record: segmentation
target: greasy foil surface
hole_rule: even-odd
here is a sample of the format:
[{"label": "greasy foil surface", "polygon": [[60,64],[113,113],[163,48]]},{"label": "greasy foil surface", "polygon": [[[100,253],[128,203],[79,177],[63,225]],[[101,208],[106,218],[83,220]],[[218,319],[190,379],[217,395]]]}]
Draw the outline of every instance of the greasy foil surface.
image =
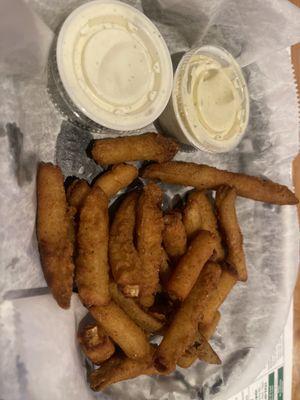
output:
[{"label": "greasy foil surface", "polygon": [[[69,12],[85,1],[67,0],[27,0],[28,9],[20,0],[4,0],[6,4],[20,6],[19,15],[23,15],[22,23],[18,24],[16,13],[11,13],[14,28],[20,36],[0,35],[0,163],[1,167],[0,240],[1,257],[0,264],[0,400],[70,399],[80,395],[81,400],[95,397],[103,399],[226,399],[244,387],[259,373],[283,328],[288,311],[298,266],[298,227],[296,207],[288,206],[280,207],[239,198],[237,204],[250,277],[246,284],[238,283],[221,309],[222,318],[211,344],[222,359],[222,366],[209,366],[200,362],[187,370],[179,369],[170,377],[141,377],[132,381],[120,383],[100,394],[91,394],[85,382],[83,360],[74,344],[75,326],[83,311],[74,298],[71,311],[56,310],[51,299],[41,290],[45,285],[39,261],[35,231],[35,181],[36,167],[39,160],[57,162],[66,177],[71,175],[91,180],[103,169],[87,157],[85,150],[91,139],[116,135],[112,130],[90,131],[67,121],[63,103],[57,94],[57,86],[51,80],[47,55],[56,30]],[[198,44],[216,44],[224,47],[236,57],[242,66],[249,88],[251,104],[250,121],[245,138],[237,148],[230,153],[213,155],[184,146],[175,159],[202,163],[272,179],[291,187],[291,161],[298,151],[298,116],[296,91],[287,47],[300,39],[299,12],[287,2],[278,0],[258,1],[224,1],[133,0],[127,2],[141,10],[158,26],[166,41],[175,63],[185,51]],[[162,185],[166,193],[164,207],[179,202],[187,188]],[[41,368],[47,368],[48,385],[42,380],[29,378],[38,375]],[[153,125],[141,131],[157,130]],[[58,326],[54,334],[50,334],[52,326]],[[24,351],[24,343],[33,351]],[[0,16],[0,30],[5,27]],[[42,297],[29,297],[37,293]],[[61,369],[55,367],[56,359]],[[50,63],[56,62],[50,57]]]}]

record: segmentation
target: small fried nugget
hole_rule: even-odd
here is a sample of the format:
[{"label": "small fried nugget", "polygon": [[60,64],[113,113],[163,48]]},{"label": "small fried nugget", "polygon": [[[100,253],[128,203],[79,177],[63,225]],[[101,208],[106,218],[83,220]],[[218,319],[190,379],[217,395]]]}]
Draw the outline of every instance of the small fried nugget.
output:
[{"label": "small fried nugget", "polygon": [[[218,264],[212,263],[207,263],[203,269],[195,285],[187,297],[180,306],[166,332],[154,356],[154,365],[158,371],[165,372],[173,370],[180,357],[183,355],[187,348],[193,344],[198,330],[198,325],[200,321],[203,323],[203,312],[211,313],[211,311],[206,311],[206,303],[210,293],[216,290],[221,276],[221,268]],[[212,322],[215,313],[214,309],[211,319],[208,323]]]},{"label": "small fried nugget", "polygon": [[184,225],[183,225],[181,212],[177,211],[174,211],[169,213],[164,216],[163,244],[167,254],[172,260],[176,260],[182,256],[186,251],[187,241],[187,237]]},{"label": "small fried nugget", "polygon": [[200,190],[205,189],[215,189],[223,185],[227,185],[235,188],[238,195],[244,197],[268,203],[283,205],[288,204],[298,204],[298,200],[294,194],[287,187],[268,180],[263,179],[238,173],[234,173],[205,165],[199,165],[194,163],[184,162],[176,162],[174,161],[161,164],[152,164],[145,169],[142,178],[159,180],[168,183],[194,187]]},{"label": "small fried nugget", "polygon": [[142,262],[143,274],[141,285],[140,300],[141,304],[146,307],[150,307],[154,301],[154,296],[158,289],[159,281],[159,273],[161,265],[163,261],[162,232],[164,227],[163,216],[161,209],[161,205],[163,196],[162,190],[158,186],[153,183],[150,183],[145,186],[142,193],[139,198],[137,206],[136,219],[137,248],[141,262]]},{"label": "small fried nugget", "polygon": [[72,258],[73,254],[73,247],[71,233],[71,224],[64,187],[64,180],[60,168],[49,163],[40,163],[38,167],[37,176],[37,237],[42,267],[46,281],[57,303],[63,308],[69,308],[73,285],[73,279],[74,267]]},{"label": "small fried nugget", "polygon": [[[99,368],[93,371],[89,376],[89,381],[91,389],[95,391],[99,391],[105,389],[111,384],[130,379],[137,377],[141,375],[161,375],[154,367],[152,363],[151,356],[140,360],[134,360],[126,357],[122,355],[116,355],[106,362]],[[153,348],[151,353],[152,355],[154,350]]]},{"label": "small fried nugget", "polygon": [[97,186],[101,188],[107,196],[109,198],[110,198],[117,194],[121,189],[125,188],[133,182],[137,178],[138,174],[138,170],[135,166],[126,164],[119,164],[113,166],[111,170],[101,175],[95,180],[94,186]]},{"label": "small fried nugget", "polygon": [[186,298],[196,282],[203,267],[213,254],[215,246],[215,240],[211,233],[206,231],[200,231],[190,244],[187,251],[180,259],[166,285],[166,289],[171,298],[175,298],[182,301]]},{"label": "small fried nugget", "polygon": [[163,327],[163,322],[155,318],[141,308],[134,299],[125,297],[118,289],[117,285],[114,283],[110,283],[110,292],[112,298],[118,306],[122,308],[129,317],[140,327],[145,331],[150,333],[158,331]]},{"label": "small fried nugget", "polygon": [[78,288],[79,296],[83,304],[87,307],[94,305],[105,305],[110,301],[109,286],[108,242],[109,230],[108,203],[108,199],[104,192],[98,187],[94,187],[87,196],[81,208],[80,213],[78,232],[77,238],[78,244],[78,255],[76,259],[76,283]]},{"label": "small fried nugget", "polygon": [[205,191],[194,191],[189,193],[187,200],[186,205],[183,212],[183,221],[186,232],[189,240],[200,230],[205,230],[210,232],[215,238],[216,243],[215,246],[215,253],[212,258],[215,261],[219,261],[224,259],[224,251],[221,240],[221,237],[218,230],[218,226],[217,219],[214,212],[212,203],[211,202]]},{"label": "small fried nugget", "polygon": [[218,189],[216,196],[216,202],[220,226],[224,236],[228,251],[226,262],[235,270],[240,281],[246,281],[248,276],[243,245],[243,237],[239,226],[235,207],[236,195],[235,189],[228,187],[222,187]]},{"label": "small fried nugget", "polygon": [[132,192],[127,194],[116,212],[110,229],[109,246],[109,259],[113,276],[115,281],[119,286],[124,294],[129,297],[137,297],[140,292],[140,287],[143,283],[142,277],[143,273],[142,264],[137,251],[134,245],[134,233],[136,217],[135,211],[138,198],[138,192]]},{"label": "small fried nugget", "polygon": [[151,349],[145,333],[113,300],[107,306],[92,306],[89,311],[98,324],[100,324],[113,341],[120,346],[120,347],[129,358],[140,359],[149,356]]},{"label": "small fried nugget", "polygon": [[99,365],[110,358],[114,354],[115,350],[115,346],[111,340],[107,335],[101,326],[99,326],[95,323],[89,323],[91,324],[86,324],[78,330],[77,338],[81,348],[84,353],[89,360],[95,364]]},{"label": "small fried nugget", "polygon": [[108,165],[121,163],[127,161],[141,161],[145,160],[161,162],[171,160],[177,152],[179,147],[177,143],[173,140],[156,133],[147,133],[139,135],[96,140],[92,150],[92,158],[99,164]]}]

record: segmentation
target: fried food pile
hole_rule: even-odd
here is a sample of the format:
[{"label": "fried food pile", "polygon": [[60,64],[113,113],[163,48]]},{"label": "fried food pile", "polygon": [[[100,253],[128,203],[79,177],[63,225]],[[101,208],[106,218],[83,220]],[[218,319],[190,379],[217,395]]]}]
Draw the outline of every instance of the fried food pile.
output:
[{"label": "fried food pile", "polygon": [[[97,367],[89,375],[89,384],[93,390],[99,391],[114,383],[143,375],[169,374],[178,366],[186,369],[198,360],[216,365],[222,362],[209,343],[221,317],[219,308],[237,282],[247,280],[247,271],[241,232],[235,206],[237,196],[277,204],[297,204],[298,200],[287,187],[255,177],[225,171],[204,165],[170,161],[179,149],[176,142],[154,133],[95,141],[92,152],[95,162],[113,166],[90,185],[85,181],[76,179],[66,189],[60,167],[40,162],[37,175],[37,233],[40,255],[45,278],[57,303],[63,308],[69,308],[73,287],[78,291],[79,298],[88,311],[88,316],[79,324],[78,341],[85,356]],[[163,191],[154,180],[194,187],[188,194],[184,206],[162,212]],[[141,160],[156,161],[139,172],[135,166],[124,162]],[[109,209],[109,200],[125,189],[126,193],[116,199],[113,216]],[[147,181],[141,190],[131,185],[139,175]],[[162,338],[159,345],[153,344],[158,338]]]}]

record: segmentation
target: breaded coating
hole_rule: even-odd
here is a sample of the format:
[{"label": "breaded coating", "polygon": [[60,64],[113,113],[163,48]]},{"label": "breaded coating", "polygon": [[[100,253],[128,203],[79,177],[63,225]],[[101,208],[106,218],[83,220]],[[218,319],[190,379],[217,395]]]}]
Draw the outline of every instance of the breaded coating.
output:
[{"label": "breaded coating", "polygon": [[222,244],[221,237],[218,230],[218,225],[216,215],[215,215],[212,203],[207,195],[204,191],[193,191],[188,194],[186,205],[183,212],[183,221],[188,238],[190,239],[200,230],[205,230],[210,232],[215,238],[215,253],[212,258],[215,261],[219,261],[224,259],[224,250]]},{"label": "breaded coating", "polygon": [[172,370],[175,366],[179,359],[188,348],[194,343],[196,335],[198,331],[198,326],[199,322],[203,322],[203,316],[204,312],[212,314],[210,321],[207,323],[211,323],[214,317],[216,310],[210,311],[206,306],[208,297],[212,291],[216,291],[221,275],[221,269],[219,265],[214,263],[207,263],[203,269],[196,283],[186,299],[183,302],[176,313],[157,350],[154,357],[154,365],[158,371],[166,372]]},{"label": "breaded coating", "polygon": [[113,276],[115,281],[126,295],[130,297],[137,297],[140,292],[140,285],[144,283],[142,277],[143,273],[142,264],[137,251],[134,245],[134,233],[136,217],[135,211],[138,198],[138,192],[132,192],[127,194],[116,212],[110,229],[109,246],[109,259]]},{"label": "breaded coating", "polygon": [[201,323],[199,323],[198,328],[199,332],[203,335],[206,340],[209,340],[213,335],[214,334],[221,317],[221,315],[220,311],[216,311],[216,312],[213,318],[212,322],[206,325]]},{"label": "breaded coating", "polygon": [[[112,169],[100,175],[96,180],[93,186],[99,187],[106,195],[109,199],[118,193],[121,189],[125,188],[129,185],[136,179],[138,175],[138,171],[136,167],[131,165],[124,164],[120,164],[112,167]],[[69,205],[73,207],[77,210],[79,210],[83,203],[86,197],[90,192],[91,188],[85,180],[77,179],[67,188],[67,198]]]},{"label": "breaded coating", "polygon": [[189,368],[198,358],[203,361],[209,364],[222,364],[220,359],[209,343],[199,331],[196,340],[192,346],[190,346],[180,358],[177,363],[181,368]]},{"label": "breaded coating", "polygon": [[115,343],[119,345],[120,347],[129,358],[140,359],[149,356],[151,349],[145,333],[141,328],[137,326],[129,316],[112,300],[107,306],[94,306],[90,308],[90,312],[98,324],[100,324]]},{"label": "breaded coating", "polygon": [[80,179],[76,179],[67,189],[67,193],[66,191],[68,204],[73,207],[77,210],[79,210],[83,203],[87,195],[90,191],[90,187],[88,183],[84,180]]},{"label": "breaded coating", "polygon": [[94,305],[107,305],[110,299],[109,288],[109,283],[108,244],[109,228],[108,205],[108,199],[104,192],[98,187],[94,187],[86,197],[80,211],[80,215],[77,239],[78,243],[78,256],[76,260],[76,283],[78,288],[79,296],[83,304],[87,307]]},{"label": "breaded coating", "polygon": [[294,194],[287,187],[268,180],[263,179],[238,173],[234,173],[212,167],[205,165],[199,165],[194,163],[184,162],[168,162],[161,164],[152,164],[145,169],[142,176],[145,178],[159,180],[163,182],[195,187],[200,190],[205,189],[215,189],[223,185],[227,185],[235,188],[238,195],[244,197],[268,203],[283,205],[288,204],[298,204],[298,200]]},{"label": "breaded coating", "polygon": [[162,232],[164,227],[163,216],[161,209],[161,205],[163,196],[162,190],[158,186],[153,183],[149,183],[144,189],[138,200],[136,217],[137,216],[136,224],[137,248],[142,263],[143,271],[142,287],[140,294],[140,301],[143,306],[150,307],[154,301],[154,296],[158,289],[159,281],[159,275],[160,267],[163,261],[162,236]]},{"label": "breaded coating", "polygon": [[222,230],[227,247],[228,252],[227,253],[226,262],[235,270],[240,281],[246,281],[248,276],[243,245],[243,238],[238,221],[235,207],[236,195],[236,190],[229,187],[222,187],[218,189],[216,197],[216,202],[221,230]]},{"label": "breaded coating", "polygon": [[182,256],[185,253],[187,244],[187,237],[184,225],[183,225],[181,212],[177,211],[174,211],[169,213],[164,216],[163,244],[167,254],[172,260],[176,260]]},{"label": "breaded coating", "polygon": [[[201,303],[201,298],[199,298],[198,308],[199,314],[199,324],[204,325],[209,325],[213,321],[215,313],[220,307],[223,303],[231,291],[234,286],[237,282],[237,276],[223,266],[221,276],[216,288],[210,291],[205,298],[204,297]],[[211,262],[207,264],[212,264]]]},{"label": "breaded coating", "polygon": [[177,143],[173,140],[156,133],[147,133],[138,135],[97,140],[95,142],[92,151],[92,158],[99,164],[105,165],[116,164],[128,161],[141,161],[145,160],[161,162],[171,160],[177,152],[179,147]]},{"label": "breaded coating", "polygon": [[69,308],[73,285],[73,278],[74,266],[72,258],[73,254],[73,247],[70,227],[71,229],[70,215],[68,210],[64,186],[64,179],[60,168],[49,163],[40,163],[38,167],[37,176],[37,237],[42,267],[46,281],[57,303],[63,308]]},{"label": "breaded coating", "polygon": [[161,374],[153,367],[151,356],[154,350],[153,347],[151,351],[150,357],[145,358],[140,360],[134,360],[126,357],[122,355],[116,355],[114,356],[99,368],[93,371],[89,376],[89,381],[91,389],[95,391],[99,391],[105,389],[111,384],[130,379],[134,378],[141,375],[157,375]]},{"label": "breaded coating", "polygon": [[155,332],[159,330],[163,327],[163,322],[160,321],[152,316],[141,308],[134,299],[126,297],[119,291],[117,285],[114,283],[110,283],[110,290],[111,296],[114,301],[135,323],[145,331],[150,333]]},{"label": "breaded coating", "polygon": [[121,189],[125,188],[133,182],[137,178],[138,174],[138,170],[135,166],[127,164],[120,164],[112,166],[112,169],[99,176],[95,181],[94,186],[97,186],[101,188],[107,196],[109,198],[115,196]]},{"label": "breaded coating", "polygon": [[93,324],[87,324],[80,328],[77,334],[77,338],[81,348],[84,353],[89,360],[95,364],[99,365],[110,358],[114,354],[115,350],[115,346],[111,340],[107,335],[101,326],[97,326],[94,322]]},{"label": "breaded coating", "polygon": [[220,360],[207,341],[213,336],[220,319],[220,313],[221,312],[217,311],[212,322],[207,325],[199,324],[195,342],[188,348],[178,360],[177,365],[183,368],[187,368],[191,366],[198,358],[208,363],[215,364],[219,364]]},{"label": "breaded coating", "polygon": [[190,244],[187,251],[180,259],[166,285],[166,289],[171,298],[175,298],[183,301],[188,295],[196,282],[203,267],[213,254],[215,246],[215,240],[209,231],[200,231]]}]

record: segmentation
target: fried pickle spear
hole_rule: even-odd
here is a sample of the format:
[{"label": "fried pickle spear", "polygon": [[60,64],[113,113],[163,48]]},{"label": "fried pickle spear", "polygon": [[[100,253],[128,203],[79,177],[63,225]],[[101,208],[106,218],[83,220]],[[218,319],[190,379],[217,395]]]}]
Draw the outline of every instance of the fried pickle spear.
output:
[{"label": "fried pickle spear", "polygon": [[154,365],[158,371],[164,372],[171,371],[175,366],[179,359],[189,347],[194,343],[198,328],[199,322],[203,322],[203,313],[213,313],[211,320],[207,323],[211,323],[214,317],[215,311],[207,310],[207,300],[212,292],[217,290],[221,275],[221,269],[219,265],[214,263],[208,263],[202,271],[196,283],[188,296],[183,302],[179,308],[164,336],[164,337],[157,350],[154,357]]},{"label": "fried pickle spear", "polygon": [[131,379],[141,375],[162,375],[153,366],[151,357],[154,351],[154,346],[152,346],[150,357],[145,358],[140,360],[134,360],[126,357],[122,355],[116,355],[106,362],[99,368],[93,371],[89,376],[89,381],[91,389],[95,391],[99,391],[105,389],[110,385],[121,381]]},{"label": "fried pickle spear", "polygon": [[73,207],[77,210],[81,207],[87,195],[90,191],[91,189],[89,185],[86,180],[80,179],[76,179],[78,180],[73,181],[71,185],[68,187],[66,192],[68,204]]},{"label": "fried pickle spear", "polygon": [[112,341],[107,335],[101,326],[100,326],[95,323],[86,324],[79,329],[77,336],[78,341],[82,350],[88,359],[95,364],[98,365],[109,359],[113,355],[115,351],[115,347]]},{"label": "fried pickle spear", "polygon": [[257,177],[236,173],[229,172],[205,165],[199,165],[194,163],[182,162],[168,162],[161,164],[152,164],[146,168],[142,176],[148,179],[156,179],[163,182],[188,186],[192,186],[200,190],[205,189],[215,189],[223,185],[227,185],[235,188],[238,195],[244,197],[264,202],[281,205],[292,204],[296,204],[299,202],[295,195],[285,186],[273,182],[269,180],[265,180]]},{"label": "fried pickle spear", "polygon": [[116,343],[117,343],[127,356],[134,359],[140,359],[149,356],[151,350],[150,345],[144,332],[141,328],[137,326],[129,316],[117,305],[112,300],[107,306],[92,306],[89,311],[98,324],[102,326],[105,331],[112,339]]},{"label": "fried pickle spear", "polygon": [[137,251],[134,245],[134,236],[135,222],[136,218],[135,213],[138,197],[139,196],[137,192],[132,192],[126,195],[119,208],[116,212],[110,229],[109,246],[109,259],[113,276],[115,281],[119,286],[124,294],[130,297],[137,297],[140,293],[140,287],[143,283],[142,274],[143,276],[142,264]]},{"label": "fried pickle spear", "polygon": [[182,214],[178,211],[174,211],[165,215],[164,218],[163,242],[164,247],[168,255],[172,260],[176,260],[180,257],[186,252],[187,238],[186,232],[182,220]]},{"label": "fried pickle spear", "polygon": [[175,298],[183,301],[188,295],[196,282],[201,270],[212,255],[215,247],[215,240],[209,231],[200,231],[192,241],[186,253],[180,259],[169,280],[166,285],[166,288],[171,298]]},{"label": "fried pickle spear", "polygon": [[99,164],[107,165],[108,164],[115,164],[127,161],[140,161],[145,160],[161,162],[171,160],[177,152],[179,147],[177,143],[171,139],[155,133],[147,133],[139,135],[96,140],[92,150],[92,158]]},{"label": "fried pickle spear", "polygon": [[[112,169],[100,175],[96,180],[93,186],[96,186],[103,190],[103,191],[109,199],[118,193],[121,189],[125,188],[129,185],[136,179],[138,175],[138,171],[136,167],[132,165],[124,164],[119,164],[112,167]],[[87,195],[91,189],[88,183],[84,180],[79,180],[74,181],[67,189],[67,199],[69,204],[74,207],[78,210],[82,205]]]},{"label": "fried pickle spear", "polygon": [[213,349],[209,343],[200,332],[199,334],[198,332],[196,340],[192,346],[190,346],[180,358],[177,363],[181,368],[189,368],[198,358],[203,361],[209,364],[221,364],[221,361],[217,354]]},{"label": "fried pickle spear", "polygon": [[[217,311],[223,303],[226,298],[229,294],[237,281],[237,276],[229,270],[223,266],[221,276],[216,288],[210,291],[208,295],[204,298],[202,302],[200,296],[198,300],[199,324],[203,325],[207,325],[211,324]],[[208,263],[209,265],[214,263]]]},{"label": "fried pickle spear", "polygon": [[247,271],[244,251],[243,248],[243,237],[238,222],[236,211],[235,209],[236,193],[235,189],[228,187],[222,187],[218,189],[216,197],[216,202],[219,220],[221,229],[224,235],[228,251],[226,261],[236,272],[239,280],[243,281],[247,281]]},{"label": "fried pickle spear", "polygon": [[87,308],[93,305],[105,305],[110,301],[109,286],[109,277],[108,273],[109,269],[108,260],[108,227],[109,223],[108,210],[108,199],[104,192],[98,187],[94,187],[87,196],[80,211],[80,215],[77,239],[78,243],[78,256],[76,260],[76,281],[80,299]]},{"label": "fried pickle spear", "polygon": [[158,289],[159,281],[159,275],[160,267],[163,261],[162,237],[162,233],[164,226],[163,217],[161,209],[161,206],[163,194],[161,189],[153,183],[150,183],[145,186],[142,193],[139,198],[137,206],[136,219],[137,248],[143,269],[142,288],[140,295],[140,301],[143,306],[150,307],[154,301],[154,296]]},{"label": "fried pickle spear", "polygon": [[212,258],[215,262],[224,259],[224,250],[221,242],[221,238],[218,230],[218,226],[217,219],[214,212],[212,203],[204,191],[194,191],[189,193],[186,205],[183,212],[183,221],[186,232],[188,239],[190,239],[200,230],[205,230],[210,232],[215,238],[215,253]]},{"label": "fried pickle spear", "polygon": [[213,335],[218,324],[220,319],[220,313],[221,312],[217,311],[212,322],[210,324],[206,325],[199,324],[195,342],[189,347],[179,359],[177,363],[180,367],[185,368],[189,368],[198,358],[210,364],[219,364],[220,360],[219,358],[209,344],[208,341]]},{"label": "fried pickle spear", "polygon": [[111,170],[103,174],[95,181],[94,186],[97,186],[101,188],[107,196],[109,198],[110,198],[117,194],[121,189],[125,188],[133,182],[137,178],[138,174],[138,170],[135,166],[127,164],[119,164],[113,166]]},{"label": "fried pickle spear", "polygon": [[49,163],[40,163],[38,167],[37,176],[37,236],[40,255],[43,272],[47,283],[57,303],[63,308],[69,308],[73,285],[73,277],[74,267],[72,259],[73,253],[72,239],[70,235],[70,217],[68,211],[64,186],[64,180],[60,168]]},{"label": "fried pickle spear", "polygon": [[114,283],[110,283],[110,289],[111,297],[119,307],[123,309],[128,316],[140,327],[145,331],[150,333],[158,331],[164,326],[163,322],[155,318],[146,312],[138,305],[134,299],[125,297],[118,289],[117,285]]}]

